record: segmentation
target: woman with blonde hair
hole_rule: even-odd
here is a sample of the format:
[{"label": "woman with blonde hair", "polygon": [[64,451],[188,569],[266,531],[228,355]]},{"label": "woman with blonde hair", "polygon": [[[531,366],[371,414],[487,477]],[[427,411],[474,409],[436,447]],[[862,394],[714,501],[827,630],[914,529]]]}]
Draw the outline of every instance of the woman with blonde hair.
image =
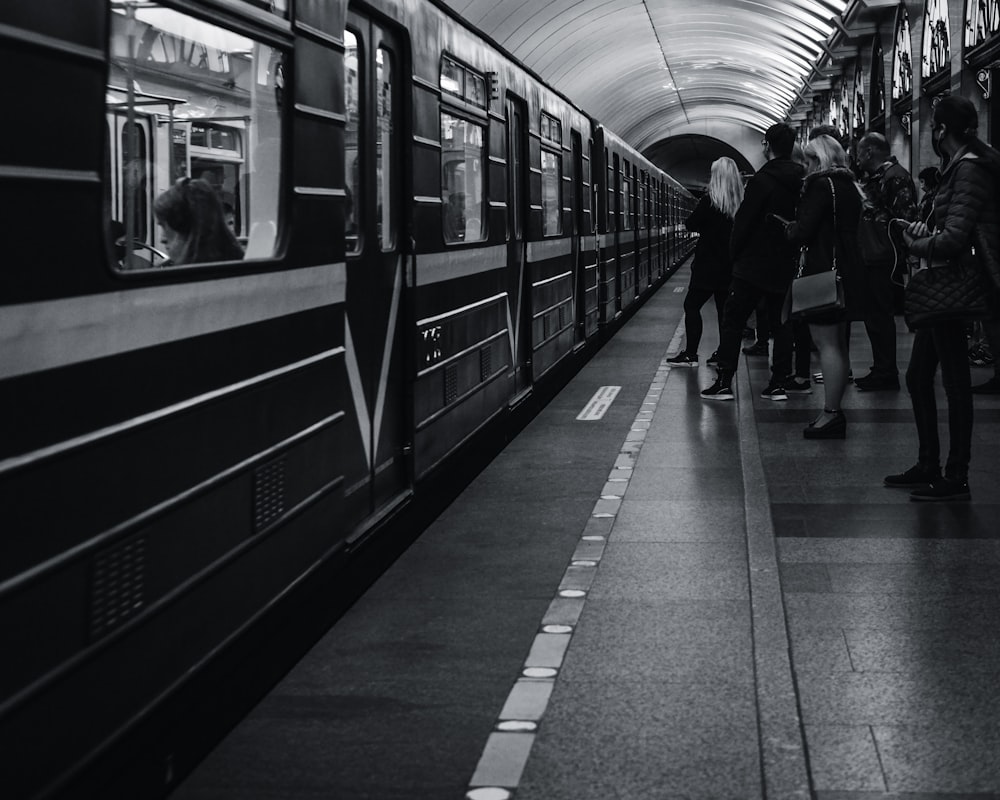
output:
[{"label": "woman with blonde hair", "polygon": [[[729,254],[729,244],[733,220],[743,198],[743,183],[736,164],[731,158],[723,157],[713,161],[707,195],[703,196],[685,223],[687,230],[700,233],[691,269],[691,277],[684,304],[685,318],[686,346],[675,356],[666,360],[673,366],[698,367],[697,351],[703,331],[701,309],[708,299],[714,297],[721,334],[723,310],[731,282],[732,264]],[[717,356],[714,352],[706,363],[713,364]]]},{"label": "woman with blonde hair", "polygon": [[847,322],[862,318],[863,283],[862,264],[857,245],[857,226],[864,194],[848,168],[846,154],[837,140],[827,135],[819,135],[804,147],[807,171],[795,221],[786,225],[785,234],[792,243],[806,247],[804,275],[835,269],[844,289],[845,308],[808,317],[810,333],[819,350],[825,398],[824,409],[804,431],[805,438],[814,439],[844,438],[846,434],[846,419],[841,404],[848,380]]}]

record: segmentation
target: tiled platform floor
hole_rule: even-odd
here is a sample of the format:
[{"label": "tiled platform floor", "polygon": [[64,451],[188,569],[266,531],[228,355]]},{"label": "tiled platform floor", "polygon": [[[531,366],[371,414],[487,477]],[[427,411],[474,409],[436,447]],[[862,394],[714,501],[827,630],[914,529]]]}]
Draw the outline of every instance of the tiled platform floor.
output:
[{"label": "tiled platform floor", "polygon": [[[850,429],[846,441],[805,442],[798,431],[821,401],[820,386],[813,396],[793,397],[779,409],[764,399],[755,401],[760,443],[772,506],[787,618],[814,787],[820,800],[871,797],[873,792],[910,797],[1000,797],[1000,397],[976,396],[973,458],[970,474],[973,503],[924,504],[911,502],[906,491],[882,488],[881,477],[905,469],[916,461],[914,430],[907,392],[859,392],[850,386],[845,401]],[[866,374],[869,352],[863,326],[854,325],[851,350],[855,375]],[[911,337],[900,324],[898,339],[900,370],[906,369]],[[947,446],[946,401],[940,392],[939,405],[943,446]],[[984,381],[993,371],[973,368],[973,383]],[[751,373],[758,383],[767,376],[756,364]]]},{"label": "tiled platform floor", "polygon": [[[768,378],[764,359],[747,359],[740,371],[737,403],[705,403],[697,392],[712,379],[709,368],[668,370],[661,360],[677,348],[687,270],[680,271],[374,586],[175,794],[176,798],[374,798],[514,797],[518,800],[658,800],[662,798],[816,798],[820,800],[997,800],[1000,789],[1000,398],[978,397],[971,504],[923,505],[881,486],[882,475],[906,468],[914,461],[915,437],[905,391],[864,394],[848,389],[849,436],[845,441],[805,442],[800,431],[822,403],[821,392],[776,404],[756,396]],[[595,424],[574,419],[597,388],[608,385],[623,387],[607,415]],[[856,324],[851,347],[855,374],[865,374],[869,352],[862,326]],[[714,317],[707,306],[702,356],[714,349]],[[900,367],[906,366],[908,335],[900,330]]]}]

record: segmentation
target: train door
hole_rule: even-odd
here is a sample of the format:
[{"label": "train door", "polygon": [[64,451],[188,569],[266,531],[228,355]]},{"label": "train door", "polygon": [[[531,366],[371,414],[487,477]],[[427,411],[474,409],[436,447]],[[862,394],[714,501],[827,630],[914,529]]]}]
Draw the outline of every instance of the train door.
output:
[{"label": "train door", "polygon": [[148,267],[152,260],[150,247],[157,247],[156,232],[152,211],[152,199],[155,180],[155,121],[147,114],[130,114],[117,110],[108,115],[108,138],[106,144],[107,174],[114,177],[107,187],[111,195],[109,204],[116,234],[115,238],[123,249],[122,262],[127,269]]},{"label": "train door", "polygon": [[403,108],[405,64],[401,36],[384,25],[353,10],[348,15],[345,37],[345,86],[348,117],[345,133],[345,184],[347,188],[346,257],[347,269],[345,331],[348,373],[367,464],[367,480],[355,480],[345,491],[363,491],[367,486],[369,507],[376,510],[405,489],[408,475],[403,454],[405,439],[404,282],[403,161],[404,127]]},{"label": "train door", "polygon": [[526,215],[528,183],[526,175],[529,150],[527,144],[527,111],[524,101],[509,95],[506,100],[508,183],[508,292],[514,377],[513,395],[515,399],[530,389],[532,380],[531,371],[531,282],[527,270],[526,247]]},{"label": "train door", "polygon": [[582,138],[580,132],[572,129],[571,136],[573,175],[572,249],[574,276],[575,312],[574,341],[578,343],[584,341],[586,314],[585,304],[586,282],[586,274],[581,243],[585,231],[584,218],[584,181],[585,177],[582,147]]}]

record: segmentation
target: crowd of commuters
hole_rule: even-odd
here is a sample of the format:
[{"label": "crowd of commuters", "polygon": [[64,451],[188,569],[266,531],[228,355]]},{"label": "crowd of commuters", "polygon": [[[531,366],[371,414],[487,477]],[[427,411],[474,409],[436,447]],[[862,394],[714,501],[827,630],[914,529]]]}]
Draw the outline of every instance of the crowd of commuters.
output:
[{"label": "crowd of commuters", "polygon": [[[707,400],[730,400],[743,334],[751,312],[766,316],[773,339],[769,382],[760,395],[768,400],[785,400],[789,392],[811,392],[810,377],[823,384],[824,408],[802,432],[806,439],[845,438],[848,422],[842,404],[852,377],[848,348],[851,321],[863,321],[874,359],[869,373],[853,382],[859,392],[899,391],[894,286],[910,270],[968,257],[986,274],[1000,316],[1000,153],[977,137],[978,115],[971,101],[949,95],[934,107],[932,143],[942,163],[919,171],[920,202],[910,174],[891,153],[885,136],[868,132],[854,144],[853,163],[849,163],[849,144],[832,125],[814,129],[804,147],[797,143],[794,129],[782,123],[769,127],[762,142],[766,163],[746,181],[741,200],[730,158],[713,163],[709,191],[689,218],[687,227],[702,234],[695,255],[685,311],[686,346],[667,362],[675,366],[697,366],[702,329],[700,309],[711,296],[719,313],[719,348],[708,361],[718,369],[715,381],[700,393]],[[973,348],[982,362],[995,364],[995,376],[979,386],[971,386],[970,321],[940,323],[916,329],[905,378],[918,434],[917,464],[903,472],[883,478],[884,486],[910,489],[910,499],[926,501],[970,500],[968,473],[971,452],[974,393],[1000,394],[1000,353],[1000,317],[975,324],[981,339]],[[834,269],[843,292],[842,307],[807,316],[808,326],[789,318],[787,301],[797,265],[799,274],[810,275]],[[942,468],[934,384],[939,365],[948,406],[948,451]],[[821,371],[809,376],[810,349],[818,351]],[[757,342],[742,352],[767,355],[767,340]]]}]

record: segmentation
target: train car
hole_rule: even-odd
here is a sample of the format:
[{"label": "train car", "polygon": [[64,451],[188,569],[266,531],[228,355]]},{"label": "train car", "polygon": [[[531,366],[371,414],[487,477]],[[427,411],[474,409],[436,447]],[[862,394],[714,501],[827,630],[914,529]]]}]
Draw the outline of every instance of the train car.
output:
[{"label": "train car", "polygon": [[[0,498],[7,514],[0,542],[0,785],[12,797],[154,796],[168,791],[192,760],[193,731],[214,723],[200,702],[237,677],[252,684],[260,663],[239,660],[301,614],[305,591],[335,598],[338,580],[394,520],[426,500],[436,475],[523,422],[524,409],[556,389],[687,254],[674,229],[689,194],[490,41],[429,0],[199,0],[36,0],[0,8],[0,56],[18,78],[8,92],[24,123],[4,127],[0,187],[7,213],[6,266],[0,274]],[[242,259],[176,262],[154,210],[164,191],[189,192],[206,184],[243,249]]]},{"label": "train car", "polygon": [[659,169],[617,135],[595,121],[594,126],[594,174],[601,176],[597,207],[598,306],[600,323],[611,323],[652,286],[654,277],[661,277],[668,268],[674,268],[690,254],[691,245],[680,224],[694,206],[694,198],[681,184]]}]

